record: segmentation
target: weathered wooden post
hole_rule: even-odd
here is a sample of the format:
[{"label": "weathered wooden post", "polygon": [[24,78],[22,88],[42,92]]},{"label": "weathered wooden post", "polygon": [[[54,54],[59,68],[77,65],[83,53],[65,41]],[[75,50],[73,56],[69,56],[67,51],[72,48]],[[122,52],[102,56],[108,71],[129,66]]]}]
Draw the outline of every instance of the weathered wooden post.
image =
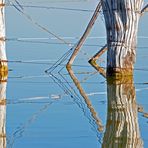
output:
[{"label": "weathered wooden post", "polygon": [[8,72],[7,59],[6,55],[5,42],[5,0],[0,0],[0,72],[3,72],[7,75],[6,73]]},{"label": "weathered wooden post", "polygon": [[122,79],[118,80],[114,80],[108,81],[107,88],[108,105],[107,118],[106,129],[103,140],[103,144],[102,147],[105,148],[130,148],[128,147],[135,148],[142,148],[143,146],[143,142],[141,138],[140,133],[137,115],[138,109],[137,111],[137,106],[135,94],[135,90],[133,82],[133,79],[130,77],[125,77]]},{"label": "weathered wooden post", "polygon": [[6,148],[6,126],[5,128],[6,124],[6,90],[7,80],[7,76],[3,76],[3,74],[1,75],[0,73],[0,148]]},{"label": "weathered wooden post", "polygon": [[108,76],[117,75],[115,76],[120,75],[120,76],[125,75],[133,75],[133,69],[136,57],[136,53],[137,35],[138,25],[141,14],[142,7],[143,3],[143,0],[102,0],[102,7],[104,15],[106,27],[107,37],[107,43],[108,47],[107,56],[107,74]]}]

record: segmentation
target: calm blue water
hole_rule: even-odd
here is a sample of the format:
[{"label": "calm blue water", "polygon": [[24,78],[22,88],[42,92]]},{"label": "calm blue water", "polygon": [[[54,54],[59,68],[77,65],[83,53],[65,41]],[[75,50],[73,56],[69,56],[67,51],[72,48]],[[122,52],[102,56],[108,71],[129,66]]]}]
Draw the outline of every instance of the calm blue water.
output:
[{"label": "calm blue water", "polygon": [[[100,16],[97,21],[89,37],[100,37],[98,38],[88,38],[79,55],[76,60],[73,69],[76,76],[81,83],[82,88],[85,92],[89,100],[83,98],[65,69],[64,67],[61,72],[62,76],[57,72],[66,64],[67,60],[60,65],[52,72],[53,76],[45,74],[45,70],[47,69],[65,53],[71,48],[64,44],[63,44],[50,35],[34,25],[28,20],[12,6],[8,6],[6,9],[6,36],[9,40],[7,42],[7,54],[9,61],[9,72],[7,86],[6,122],[5,127],[6,131],[7,147],[20,148],[77,148],[97,148],[101,147],[102,143],[107,143],[103,139],[107,122],[107,115],[108,101],[112,95],[114,96],[115,94],[110,95],[111,91],[115,86],[106,85],[106,80],[89,65],[87,61],[91,56],[95,54],[100,47],[105,44],[105,33],[104,22]],[[78,0],[69,2],[60,0],[55,1],[27,0],[20,0],[20,3],[26,6],[47,6],[52,7],[52,9],[34,8],[25,7],[23,11],[40,24],[61,37],[65,37],[65,40],[72,43],[76,43],[83,32],[93,12],[71,10],[55,9],[55,7],[85,9],[93,10],[98,2],[95,0],[90,1]],[[125,87],[131,88],[131,92],[136,92],[136,96],[131,96],[134,101],[136,97],[136,104],[143,106],[145,114],[148,110],[148,104],[147,100],[148,92],[148,64],[148,53],[147,49],[148,45],[148,29],[147,31],[148,21],[147,19],[148,13],[141,18],[138,36],[137,61],[135,67],[134,79],[133,84],[131,87],[124,85],[121,91],[125,91],[124,97],[128,98],[131,94],[127,96]],[[140,140],[143,141],[143,147],[148,147],[148,140],[147,136],[148,122],[147,118],[143,118],[143,113],[136,113],[133,118],[138,121],[133,123],[140,129],[138,135]],[[101,132],[97,130],[96,117],[104,127],[103,131]],[[106,61],[106,54],[101,59],[101,66],[104,66]],[[92,116],[92,107],[96,114]],[[130,113],[138,111],[133,108]]]}]

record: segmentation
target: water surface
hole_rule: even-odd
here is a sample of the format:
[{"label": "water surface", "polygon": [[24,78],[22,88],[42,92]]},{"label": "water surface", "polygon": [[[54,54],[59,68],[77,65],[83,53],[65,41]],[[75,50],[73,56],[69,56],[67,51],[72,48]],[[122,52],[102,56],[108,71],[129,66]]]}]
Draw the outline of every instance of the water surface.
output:
[{"label": "water surface", "polygon": [[[53,36],[36,26],[11,5],[6,8],[6,31],[8,40],[7,43],[7,54],[9,61],[9,68],[8,83],[1,83],[1,88],[6,91],[7,105],[2,107],[1,112],[4,117],[6,113],[6,120],[3,120],[3,127],[6,131],[6,138],[3,139],[3,143],[7,142],[7,147],[20,148],[32,147],[41,148],[92,148],[97,148],[102,146],[107,147],[107,141],[112,140],[107,135],[120,133],[119,129],[123,129],[125,135],[114,141],[120,143],[123,137],[126,139],[129,135],[125,132],[126,128],[131,129],[131,125],[135,131],[135,136],[132,130],[129,132],[134,142],[137,137],[137,144],[144,147],[148,147],[147,131],[148,127],[148,119],[142,116],[148,111],[147,97],[148,93],[148,69],[147,65],[148,59],[147,46],[148,34],[147,25],[148,27],[147,14],[142,17],[139,28],[137,54],[137,61],[135,66],[134,79],[128,83],[123,82],[117,85],[113,84],[107,84],[106,79],[101,76],[98,72],[87,63],[88,59],[96,53],[100,47],[105,44],[105,31],[104,22],[101,15],[97,21],[90,35],[77,58],[73,67],[73,72],[80,85],[75,85],[74,81],[67,72],[64,66],[69,57],[65,58],[64,62],[61,62],[52,73],[45,74],[45,70],[49,68],[64,54],[71,48],[59,41]],[[48,9],[42,8],[24,7],[25,14],[30,15],[32,19],[72,44],[76,43],[83,32],[90,18],[97,3],[95,0],[89,1],[74,1],[68,2],[60,1],[31,1],[21,0],[20,3],[26,6],[48,6],[53,8]],[[120,127],[114,123],[116,120],[109,121],[117,116],[120,118],[119,121],[125,117],[127,121],[121,120]],[[98,63],[104,67],[106,64],[106,55],[103,55]],[[86,9],[90,11],[70,10],[60,9],[59,8]],[[139,105],[143,107],[143,113],[138,112],[137,108]],[[119,113],[123,109],[128,114],[123,116]],[[125,108],[122,108],[120,103],[125,101]],[[112,103],[115,111],[109,109]],[[131,123],[133,118],[135,123]],[[127,115],[132,114],[131,118]],[[59,75],[59,70],[61,70]]]}]

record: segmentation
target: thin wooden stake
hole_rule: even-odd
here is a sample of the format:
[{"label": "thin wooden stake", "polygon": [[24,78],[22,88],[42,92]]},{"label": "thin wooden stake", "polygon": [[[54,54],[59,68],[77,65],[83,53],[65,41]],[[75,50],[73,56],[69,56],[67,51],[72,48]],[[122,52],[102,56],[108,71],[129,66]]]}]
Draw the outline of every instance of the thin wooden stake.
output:
[{"label": "thin wooden stake", "polygon": [[71,68],[71,66],[75,59],[79,51],[87,37],[91,30],[96,20],[101,9],[101,1],[100,1],[96,8],[96,9],[87,27],[84,33],[80,39],[74,50],[74,51],[69,60],[66,67],[67,67],[67,69]]}]

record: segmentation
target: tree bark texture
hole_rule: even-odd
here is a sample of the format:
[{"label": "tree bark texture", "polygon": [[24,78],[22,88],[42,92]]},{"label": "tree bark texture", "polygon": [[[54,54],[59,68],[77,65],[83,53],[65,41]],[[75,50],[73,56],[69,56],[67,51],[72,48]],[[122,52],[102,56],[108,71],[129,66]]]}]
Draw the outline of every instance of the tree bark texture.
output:
[{"label": "tree bark texture", "polygon": [[106,27],[107,37],[108,50],[107,53],[107,75],[125,75],[132,75],[133,73],[133,69],[136,58],[136,53],[137,37],[138,25],[141,14],[142,4],[143,6],[143,0],[102,0],[102,7],[104,15]]},{"label": "tree bark texture", "polygon": [[8,71],[7,62],[6,52],[5,45],[5,0],[0,0],[0,72],[3,71]]},{"label": "tree bark texture", "polygon": [[102,147],[105,148],[142,148],[143,146],[143,142],[141,139],[137,115],[137,107],[135,93],[135,89],[133,84],[133,80],[128,78],[127,78],[120,80],[116,80],[109,82],[108,81],[107,89],[108,105],[107,120],[106,129],[103,140],[103,144]]}]

